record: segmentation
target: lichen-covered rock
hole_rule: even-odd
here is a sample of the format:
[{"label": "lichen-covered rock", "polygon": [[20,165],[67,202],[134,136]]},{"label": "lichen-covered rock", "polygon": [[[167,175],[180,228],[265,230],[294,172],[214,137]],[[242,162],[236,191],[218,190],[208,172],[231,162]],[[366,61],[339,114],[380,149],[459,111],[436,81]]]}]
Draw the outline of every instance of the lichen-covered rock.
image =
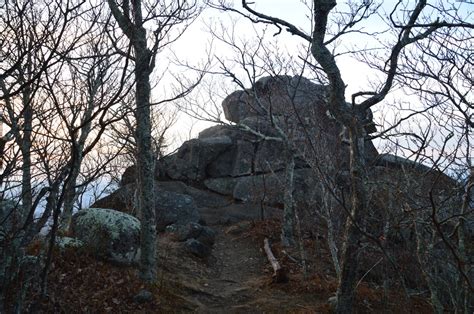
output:
[{"label": "lichen-covered rock", "polygon": [[78,249],[84,247],[84,243],[80,240],[75,238],[67,237],[57,237],[56,240],[56,246],[61,250],[74,249]]},{"label": "lichen-covered rock", "polygon": [[140,221],[136,218],[130,215],[110,209],[98,208],[89,208],[80,211],[73,215],[71,228],[74,236],[84,243],[86,249],[91,251],[95,255],[117,264],[126,265],[130,265],[134,264],[138,261],[140,253]]}]

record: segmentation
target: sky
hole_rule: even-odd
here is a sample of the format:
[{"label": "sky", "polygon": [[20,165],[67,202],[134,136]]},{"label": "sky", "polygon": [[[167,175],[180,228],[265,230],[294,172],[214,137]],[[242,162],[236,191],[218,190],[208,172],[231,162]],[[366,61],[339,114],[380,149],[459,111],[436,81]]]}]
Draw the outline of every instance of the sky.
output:
[{"label": "sky", "polygon": [[[262,32],[262,26],[253,24],[244,18],[238,18],[235,14],[225,13],[208,8],[173,47],[174,52],[180,60],[193,64],[198,64],[207,58],[206,52],[212,50],[212,56],[218,56],[222,58],[231,58],[231,53],[216,40],[212,41],[212,37],[209,33],[209,25],[216,25],[220,23],[229,29],[235,26],[235,34],[243,40],[252,40],[255,36],[255,32]],[[351,94],[360,91],[374,90],[372,85],[385,77],[366,64],[357,60],[350,54],[344,54],[336,58],[336,60],[346,85],[346,97],[348,101]],[[308,17],[311,12],[302,1],[288,0],[254,0],[252,5],[259,11],[288,21],[308,32],[311,28],[311,23]],[[213,124],[200,121],[181,114],[177,124],[171,131],[171,138],[175,141],[170,150],[178,148],[182,141],[195,137],[203,129]],[[355,48],[372,47],[380,44],[379,40],[393,42],[393,38],[386,35],[378,37],[356,34],[351,34],[344,37],[332,47],[339,53]],[[413,108],[417,106],[418,98],[408,94],[404,91],[395,87],[384,103],[373,108],[375,119],[382,119],[382,114],[386,120],[395,119],[396,111],[388,111],[386,105],[400,101]],[[380,32],[387,29],[387,15],[398,1],[392,0],[381,1],[380,15],[375,15],[362,23],[364,31],[371,32]],[[294,56],[301,55],[301,45],[304,41],[283,31],[276,37],[271,36],[276,32],[276,28],[270,27],[267,32],[269,40],[277,40],[280,48],[287,51]],[[230,87],[226,94],[224,90],[213,100],[219,104],[224,97],[235,89]],[[388,148],[383,141],[376,141],[376,145],[380,152]],[[345,1],[338,1],[337,9],[347,12],[348,8],[344,5]],[[464,12],[465,8],[473,8],[466,5],[459,10],[461,14],[472,14],[472,12]],[[241,1],[235,0],[234,4],[235,8],[241,8]],[[412,9],[413,1],[403,1]],[[427,122],[420,118],[419,122],[422,128]],[[437,1],[427,1],[432,4]],[[178,72],[183,69],[178,67]],[[454,0],[450,2],[457,4]]]},{"label": "sky", "polygon": [[[263,28],[262,24],[256,25],[247,20],[232,13],[224,13],[214,9],[206,9],[199,18],[172,47],[173,53],[177,55],[179,60],[184,61],[197,66],[205,61],[208,56],[208,51],[212,50],[213,56],[218,56],[222,58],[230,58],[232,53],[222,45],[209,34],[209,26],[214,24],[218,29],[220,24],[229,29],[235,26],[235,34],[243,40],[254,40],[256,31],[261,32]],[[288,21],[309,33],[311,29],[311,22],[308,17],[311,12],[301,1],[287,0],[256,0],[253,7],[265,13]],[[347,85],[347,95],[362,89],[366,90],[375,75],[374,71],[364,64],[348,56],[337,57],[337,62],[341,70],[343,78]],[[180,116],[179,122],[172,130],[171,135],[176,142],[172,147],[176,148],[184,140],[197,135],[202,129],[213,124],[182,116]],[[286,50],[295,56],[301,54],[301,45],[305,43],[302,39],[283,31],[277,36],[273,37],[277,29],[270,26],[267,31],[269,40],[277,40],[282,50]],[[365,38],[358,35],[344,37],[344,46],[336,47],[337,51],[342,51],[354,45],[366,45],[370,38]],[[369,30],[381,30],[381,20],[376,17],[368,23],[363,26]],[[394,0],[384,1],[384,7],[392,7]],[[235,8],[241,8],[241,1],[234,1]],[[181,72],[182,68],[168,67],[173,71]],[[161,60],[174,57],[166,54]],[[158,92],[155,97],[160,97]],[[341,10],[345,9],[341,6]],[[191,129],[191,131],[183,131]]]}]

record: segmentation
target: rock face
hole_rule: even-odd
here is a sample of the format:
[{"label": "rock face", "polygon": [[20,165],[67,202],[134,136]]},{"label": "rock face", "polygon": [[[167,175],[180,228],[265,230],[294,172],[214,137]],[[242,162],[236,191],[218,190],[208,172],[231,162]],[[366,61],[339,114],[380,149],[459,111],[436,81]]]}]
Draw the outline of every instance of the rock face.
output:
[{"label": "rock face", "polygon": [[130,215],[110,209],[96,208],[89,208],[80,211],[73,215],[71,228],[74,236],[84,244],[85,248],[89,250],[97,256],[105,259],[111,262],[122,265],[130,265],[134,264],[138,261],[140,254],[140,223],[138,219]]},{"label": "rock face", "polygon": [[257,81],[252,89],[234,92],[225,99],[222,104],[226,119],[232,122],[239,123],[250,117],[266,117],[270,111],[275,115],[281,116],[296,113],[303,115],[312,111],[315,105],[315,101],[322,105],[326,100],[327,88],[324,86],[315,84],[303,77],[299,76],[280,76],[276,77],[265,77]]},{"label": "rock face", "polygon": [[[318,155],[311,158],[329,158],[335,169],[348,169],[348,147],[342,143],[340,135],[344,129],[328,114],[327,97],[327,88],[300,76],[262,77],[251,89],[236,91],[223,100],[222,106],[226,118],[237,125],[217,125],[202,131],[197,138],[185,142],[175,154],[162,158],[157,162],[155,176],[158,181],[182,181],[188,185],[206,189],[239,202],[263,202],[267,205],[281,207],[283,203],[285,156],[285,147],[280,130],[284,133],[295,152],[295,197],[298,204],[307,203],[308,193],[313,193],[315,182],[314,175],[309,168],[308,156]],[[124,173],[122,184],[135,182],[134,171],[132,166]],[[368,161],[374,160],[378,154],[372,143],[368,141],[366,147]],[[192,196],[198,202],[190,189],[185,189],[178,192]],[[199,208],[210,207],[200,202]],[[367,127],[369,133],[374,131]]]},{"label": "rock face", "polygon": [[[163,231],[167,225],[176,224],[184,225],[191,222],[197,222],[201,219],[193,198],[188,195],[165,190],[163,187],[158,184],[155,187],[155,207],[158,231]],[[109,208],[135,216],[139,217],[139,213],[137,213],[134,205],[135,193],[135,186],[133,183],[122,187],[106,197],[99,200],[92,205],[92,207],[104,207]]]}]

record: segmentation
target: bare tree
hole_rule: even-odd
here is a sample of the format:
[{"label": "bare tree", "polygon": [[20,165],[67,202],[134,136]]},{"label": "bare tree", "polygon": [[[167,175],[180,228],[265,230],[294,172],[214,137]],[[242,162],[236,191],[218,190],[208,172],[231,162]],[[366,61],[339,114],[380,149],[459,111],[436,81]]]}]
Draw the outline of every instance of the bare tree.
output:
[{"label": "bare tree", "polygon": [[[176,40],[189,23],[193,20],[199,10],[196,1],[156,1],[148,2],[126,0],[120,3],[113,0],[108,0],[109,7],[120,28],[129,41],[134,53],[126,55],[135,62],[135,116],[137,123],[135,132],[137,148],[138,209],[141,217],[141,250],[140,277],[147,282],[153,282],[156,277],[156,227],[154,207],[154,172],[155,156],[153,155],[150,107],[151,107],[150,97],[151,93],[150,76],[155,66],[156,57],[159,50]],[[151,38],[147,35],[146,26],[152,27]],[[151,41],[151,48],[147,45]],[[180,24],[185,27],[178,28]],[[180,29],[176,34],[175,29]]]},{"label": "bare tree", "polygon": [[[437,152],[436,156],[427,156],[424,148],[420,146],[416,151],[423,158],[428,158],[432,167],[449,173],[459,181],[461,188],[457,191],[457,195],[451,196],[455,201],[448,201],[449,194],[440,200],[432,189],[427,192],[430,204],[426,211],[417,213],[413,218],[416,225],[419,261],[423,268],[423,273],[431,292],[431,299],[435,311],[441,313],[446,305],[460,313],[469,313],[474,306],[472,274],[474,266],[468,257],[473,254],[466,242],[472,232],[469,225],[473,222],[474,209],[472,200],[473,178],[472,142],[473,114],[473,88],[472,81],[473,63],[470,57],[472,53],[471,42],[461,40],[467,36],[465,29],[449,28],[440,32],[432,34],[429,41],[417,42],[415,47],[402,56],[398,81],[407,88],[416,92],[422,105],[421,110],[425,110],[428,119],[435,125],[424,146],[434,146]],[[459,14],[451,9],[452,14]],[[443,253],[439,253],[441,246]]]},{"label": "bare tree", "polygon": [[[314,0],[307,5],[312,11],[312,30],[310,34],[285,20],[255,10],[249,2],[242,0],[243,12],[222,3],[216,5],[224,10],[236,12],[255,22],[273,25],[278,28],[278,33],[284,29],[288,32],[305,40],[311,47],[312,55],[326,75],[329,85],[329,111],[347,130],[350,153],[350,170],[351,192],[350,211],[347,219],[344,246],[342,250],[341,274],[338,287],[336,313],[347,313],[352,311],[356,285],[360,249],[359,244],[363,237],[375,238],[364,232],[364,221],[368,211],[366,166],[365,161],[365,143],[367,136],[365,126],[368,122],[368,109],[381,102],[391,90],[398,73],[398,66],[401,54],[407,47],[426,38],[440,30],[448,28],[473,28],[472,24],[464,21],[457,15],[452,15],[450,11],[442,10],[443,6],[433,7],[425,1],[417,1],[413,7],[401,7],[403,2],[397,1],[390,15],[391,21],[390,26],[398,34],[387,48],[387,58],[384,63],[383,71],[385,78],[374,91],[362,91],[352,95],[350,107],[346,104],[345,85],[331,48],[336,42],[342,40],[344,34],[351,32],[363,32],[358,28],[353,28],[356,24],[370,17],[378,8],[373,2],[349,3],[350,13],[342,16],[338,23],[332,28],[330,16],[337,4],[335,0]],[[439,18],[432,20],[435,11]],[[336,29],[334,34],[330,30]]]},{"label": "bare tree", "polygon": [[[35,129],[38,125],[37,115],[38,111],[37,96],[40,86],[39,82],[48,68],[55,65],[61,58],[76,46],[73,42],[65,43],[63,40],[67,33],[68,26],[79,14],[81,3],[74,1],[50,1],[39,3],[32,1],[7,1],[0,4],[1,17],[0,21],[2,49],[0,53],[1,65],[0,82],[2,114],[0,122],[8,127],[7,133],[2,136],[2,181],[4,189],[2,193],[2,215],[1,228],[8,232],[2,237],[1,254],[1,280],[0,311],[4,309],[6,294],[10,287],[17,282],[19,273],[24,269],[24,249],[36,232],[41,228],[38,224],[46,222],[42,219],[33,224],[34,212],[45,195],[50,191],[50,187],[39,187],[32,182],[36,177],[38,144]],[[31,278],[27,279],[19,286],[17,298],[13,300],[17,311],[21,311],[22,303],[26,287]],[[16,195],[18,176],[21,176],[20,193]],[[41,9],[47,6],[48,10],[44,13]],[[7,143],[14,138],[15,144]],[[10,201],[17,196],[19,201]],[[83,34],[77,34],[79,40]]]}]

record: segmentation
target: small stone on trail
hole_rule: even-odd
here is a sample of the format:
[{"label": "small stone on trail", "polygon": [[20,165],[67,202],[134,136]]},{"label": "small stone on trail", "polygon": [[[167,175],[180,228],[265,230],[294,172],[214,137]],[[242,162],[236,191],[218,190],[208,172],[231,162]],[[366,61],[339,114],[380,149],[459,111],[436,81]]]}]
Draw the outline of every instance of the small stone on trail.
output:
[{"label": "small stone on trail", "polygon": [[133,298],[136,303],[145,303],[149,302],[153,300],[153,295],[150,291],[143,289],[138,293],[138,294],[133,297],[135,298]]},{"label": "small stone on trail", "polygon": [[194,255],[199,257],[202,258],[209,256],[211,253],[211,247],[208,246],[195,239],[189,239],[185,242],[185,246],[188,251]]}]

